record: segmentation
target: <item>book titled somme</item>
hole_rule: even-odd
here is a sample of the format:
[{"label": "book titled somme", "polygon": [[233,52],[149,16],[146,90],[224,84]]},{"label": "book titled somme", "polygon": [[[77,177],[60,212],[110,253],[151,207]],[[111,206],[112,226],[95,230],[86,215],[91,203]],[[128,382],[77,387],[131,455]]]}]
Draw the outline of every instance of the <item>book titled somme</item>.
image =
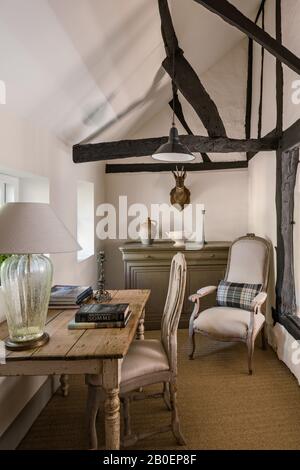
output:
[{"label": "book titled somme", "polygon": [[83,305],[75,315],[75,317],[69,324],[69,329],[105,328],[120,328],[125,327],[128,322],[131,313],[129,309],[129,304],[121,303],[123,304],[93,304]]}]

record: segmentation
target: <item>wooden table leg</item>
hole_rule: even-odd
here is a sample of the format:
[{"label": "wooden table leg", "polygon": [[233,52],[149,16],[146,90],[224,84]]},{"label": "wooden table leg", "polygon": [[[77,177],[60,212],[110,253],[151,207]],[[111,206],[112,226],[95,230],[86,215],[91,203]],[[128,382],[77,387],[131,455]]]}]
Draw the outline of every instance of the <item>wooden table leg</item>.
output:
[{"label": "wooden table leg", "polygon": [[105,432],[106,450],[120,450],[120,403],[119,394],[120,372],[121,361],[118,359],[110,359],[108,360],[104,360],[103,365],[103,387],[106,393],[105,406]]},{"label": "wooden table leg", "polygon": [[[144,323],[145,314],[145,310],[144,308],[141,316],[142,317],[140,317],[136,333],[136,340],[144,340],[144,330],[145,332]],[[142,392],[143,390],[142,386],[141,388],[140,386],[139,391]]]},{"label": "wooden table leg", "polygon": [[145,332],[144,323],[145,313],[145,309],[144,309],[139,321],[136,334],[136,339],[139,340],[144,340],[144,330]]},{"label": "wooden table leg", "polygon": [[69,393],[69,379],[68,375],[64,374],[63,373],[60,377],[60,383],[62,394],[65,397],[67,397]]}]

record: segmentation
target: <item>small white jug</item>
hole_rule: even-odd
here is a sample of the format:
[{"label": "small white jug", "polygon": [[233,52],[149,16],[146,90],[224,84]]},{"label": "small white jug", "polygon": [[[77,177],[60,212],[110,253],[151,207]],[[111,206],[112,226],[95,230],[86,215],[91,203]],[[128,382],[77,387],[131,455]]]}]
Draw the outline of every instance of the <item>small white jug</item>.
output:
[{"label": "small white jug", "polygon": [[157,222],[153,220],[151,220],[148,216],[147,221],[141,224],[139,234],[141,241],[142,244],[146,245],[150,245],[154,242],[153,241],[156,231]]}]

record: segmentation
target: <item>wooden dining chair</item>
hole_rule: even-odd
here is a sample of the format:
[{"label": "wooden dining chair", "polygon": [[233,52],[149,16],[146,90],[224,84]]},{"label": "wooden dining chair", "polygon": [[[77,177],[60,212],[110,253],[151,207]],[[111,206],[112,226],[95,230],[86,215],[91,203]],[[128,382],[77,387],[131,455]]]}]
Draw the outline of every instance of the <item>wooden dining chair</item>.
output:
[{"label": "wooden dining chair", "polygon": [[[161,324],[161,340],[152,339],[138,340],[133,342],[122,364],[121,373],[120,395],[124,416],[124,430],[122,440],[122,446],[133,445],[136,441],[153,435],[159,432],[172,431],[178,445],[184,445],[185,441],[180,429],[177,406],[177,329],[183,305],[186,283],[186,262],[183,253],[178,253],[172,258],[168,291]],[[162,397],[171,413],[171,424],[148,432],[137,434],[132,433],[130,418],[130,405],[132,401],[155,397]],[[161,383],[163,387],[161,392],[154,394],[144,392],[145,387]]]},{"label": "wooden dining chair", "polygon": [[[271,248],[270,242],[253,234],[238,238],[232,243],[229,253],[228,263],[224,281],[220,283],[218,288],[214,286],[203,287],[195,294],[190,296],[190,300],[195,304],[190,320],[189,331],[191,346],[190,359],[194,358],[195,346],[195,334],[198,333],[219,341],[240,342],[246,343],[248,351],[248,369],[251,376],[253,369],[253,357],[255,340],[261,330],[263,347],[265,349],[265,334],[264,329],[265,319],[263,306],[267,298],[267,290]],[[217,290],[218,305],[200,312],[200,301],[205,296],[213,293]]]}]

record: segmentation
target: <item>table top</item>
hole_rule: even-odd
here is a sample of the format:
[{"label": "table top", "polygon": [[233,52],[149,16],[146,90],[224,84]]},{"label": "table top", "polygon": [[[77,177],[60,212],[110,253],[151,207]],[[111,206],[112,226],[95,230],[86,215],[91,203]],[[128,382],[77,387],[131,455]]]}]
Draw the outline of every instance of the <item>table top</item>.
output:
[{"label": "table top", "polygon": [[[31,350],[21,351],[7,351],[6,362],[26,360],[75,360],[119,358],[123,358],[126,354],[131,343],[135,335],[139,320],[142,314],[150,294],[150,290],[139,290],[130,289],[126,290],[120,290],[110,291],[112,297],[111,301],[105,303],[129,303],[132,314],[125,328],[113,328],[78,330],[68,330],[68,322],[73,318],[77,310],[58,310],[50,309],[48,315],[45,330],[49,335],[50,339],[48,343],[42,347]],[[0,340],[6,339],[8,335],[8,331],[6,321],[0,325]]]}]

